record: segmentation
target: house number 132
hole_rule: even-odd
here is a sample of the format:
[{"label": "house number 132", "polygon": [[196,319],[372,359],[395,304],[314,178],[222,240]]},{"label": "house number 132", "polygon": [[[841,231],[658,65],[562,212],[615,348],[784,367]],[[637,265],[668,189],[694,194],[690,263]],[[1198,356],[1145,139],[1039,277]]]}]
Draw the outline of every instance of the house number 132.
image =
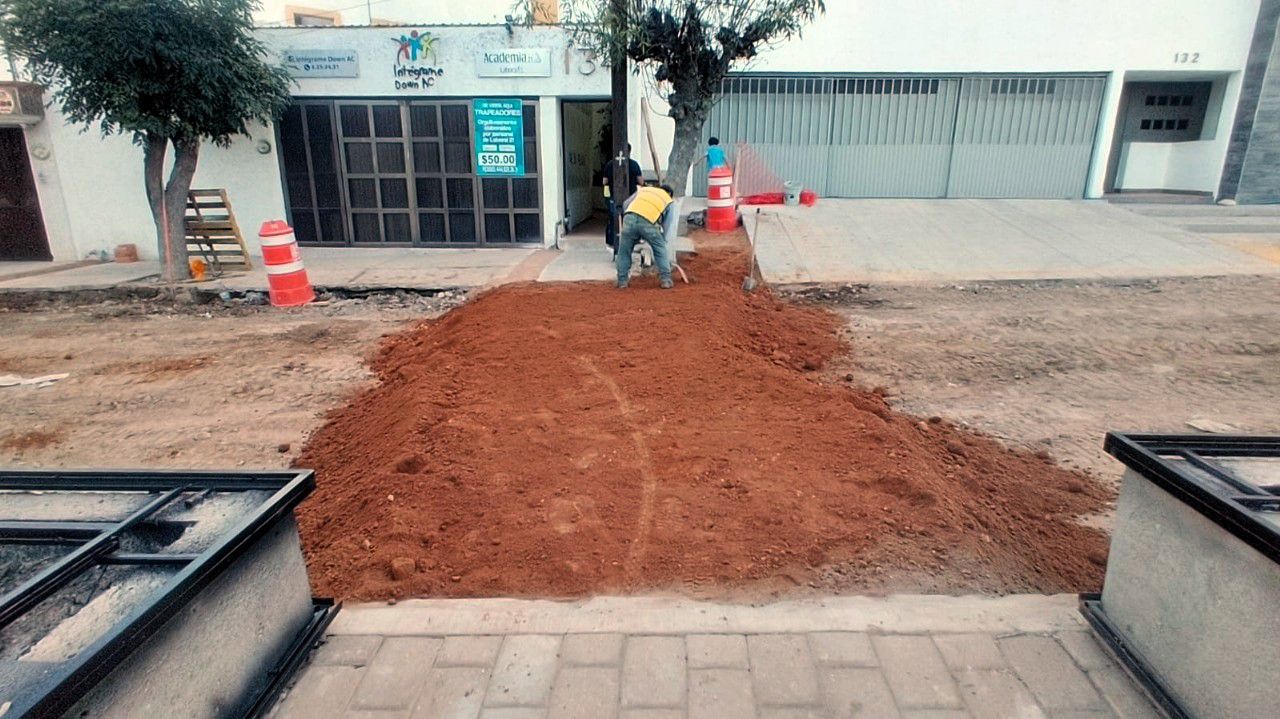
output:
[{"label": "house number 132", "polygon": [[1200,57],[1200,53],[1196,52],[1189,53],[1187,52],[1174,53],[1173,60],[1175,64],[1198,64]]}]

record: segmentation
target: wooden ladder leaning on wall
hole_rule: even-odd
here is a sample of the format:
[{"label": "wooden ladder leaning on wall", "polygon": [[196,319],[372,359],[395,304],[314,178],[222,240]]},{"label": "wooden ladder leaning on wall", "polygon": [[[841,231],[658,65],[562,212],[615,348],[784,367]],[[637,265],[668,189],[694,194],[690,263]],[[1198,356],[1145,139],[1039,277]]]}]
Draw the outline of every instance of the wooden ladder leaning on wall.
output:
[{"label": "wooden ladder leaning on wall", "polygon": [[218,274],[227,268],[251,269],[252,265],[245,242],[224,189],[191,189],[188,194],[185,218],[185,236],[189,257],[203,257],[213,273]]}]

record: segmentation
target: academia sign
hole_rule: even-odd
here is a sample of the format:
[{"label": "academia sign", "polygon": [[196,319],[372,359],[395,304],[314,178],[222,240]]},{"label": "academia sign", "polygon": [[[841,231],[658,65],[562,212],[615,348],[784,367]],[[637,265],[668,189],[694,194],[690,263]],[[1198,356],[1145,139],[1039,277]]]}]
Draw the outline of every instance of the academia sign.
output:
[{"label": "academia sign", "polygon": [[507,48],[498,50],[478,52],[476,62],[476,72],[479,77],[551,77],[551,51],[546,48]]},{"label": "academia sign", "polygon": [[359,76],[357,51],[348,50],[314,49],[315,50],[285,50],[282,56],[282,63],[291,76],[302,78],[355,78]]}]

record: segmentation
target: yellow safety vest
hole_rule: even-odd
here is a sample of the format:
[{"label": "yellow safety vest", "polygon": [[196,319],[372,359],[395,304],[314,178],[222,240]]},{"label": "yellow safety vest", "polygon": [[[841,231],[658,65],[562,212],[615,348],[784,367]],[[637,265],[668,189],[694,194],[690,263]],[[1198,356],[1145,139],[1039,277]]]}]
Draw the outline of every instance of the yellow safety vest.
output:
[{"label": "yellow safety vest", "polygon": [[635,196],[625,212],[636,214],[644,218],[653,224],[657,224],[663,212],[672,201],[672,197],[660,188],[647,186],[638,188]]}]

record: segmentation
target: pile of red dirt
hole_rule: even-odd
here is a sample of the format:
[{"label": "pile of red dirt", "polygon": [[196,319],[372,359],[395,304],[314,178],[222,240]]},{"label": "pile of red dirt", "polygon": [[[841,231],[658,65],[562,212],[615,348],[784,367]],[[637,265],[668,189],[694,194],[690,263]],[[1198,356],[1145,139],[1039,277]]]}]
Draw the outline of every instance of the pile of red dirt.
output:
[{"label": "pile of red dirt", "polygon": [[650,277],[621,292],[603,283],[506,286],[387,340],[372,363],[380,381],[327,418],[295,463],[317,470],[318,489],[298,512],[314,588],[320,594],[360,600],[420,596],[572,596],[660,591],[739,599],[812,591],[1062,592],[1096,589],[1101,583],[1106,537],[1076,520],[1103,507],[1108,494],[1088,478],[1056,468],[1047,457],[1019,453],[935,418],[927,421],[893,411],[878,394],[823,380],[820,368],[841,350],[834,315],[739,289],[746,260],[740,241],[715,244],[708,238],[686,264],[695,284],[661,292]]}]

